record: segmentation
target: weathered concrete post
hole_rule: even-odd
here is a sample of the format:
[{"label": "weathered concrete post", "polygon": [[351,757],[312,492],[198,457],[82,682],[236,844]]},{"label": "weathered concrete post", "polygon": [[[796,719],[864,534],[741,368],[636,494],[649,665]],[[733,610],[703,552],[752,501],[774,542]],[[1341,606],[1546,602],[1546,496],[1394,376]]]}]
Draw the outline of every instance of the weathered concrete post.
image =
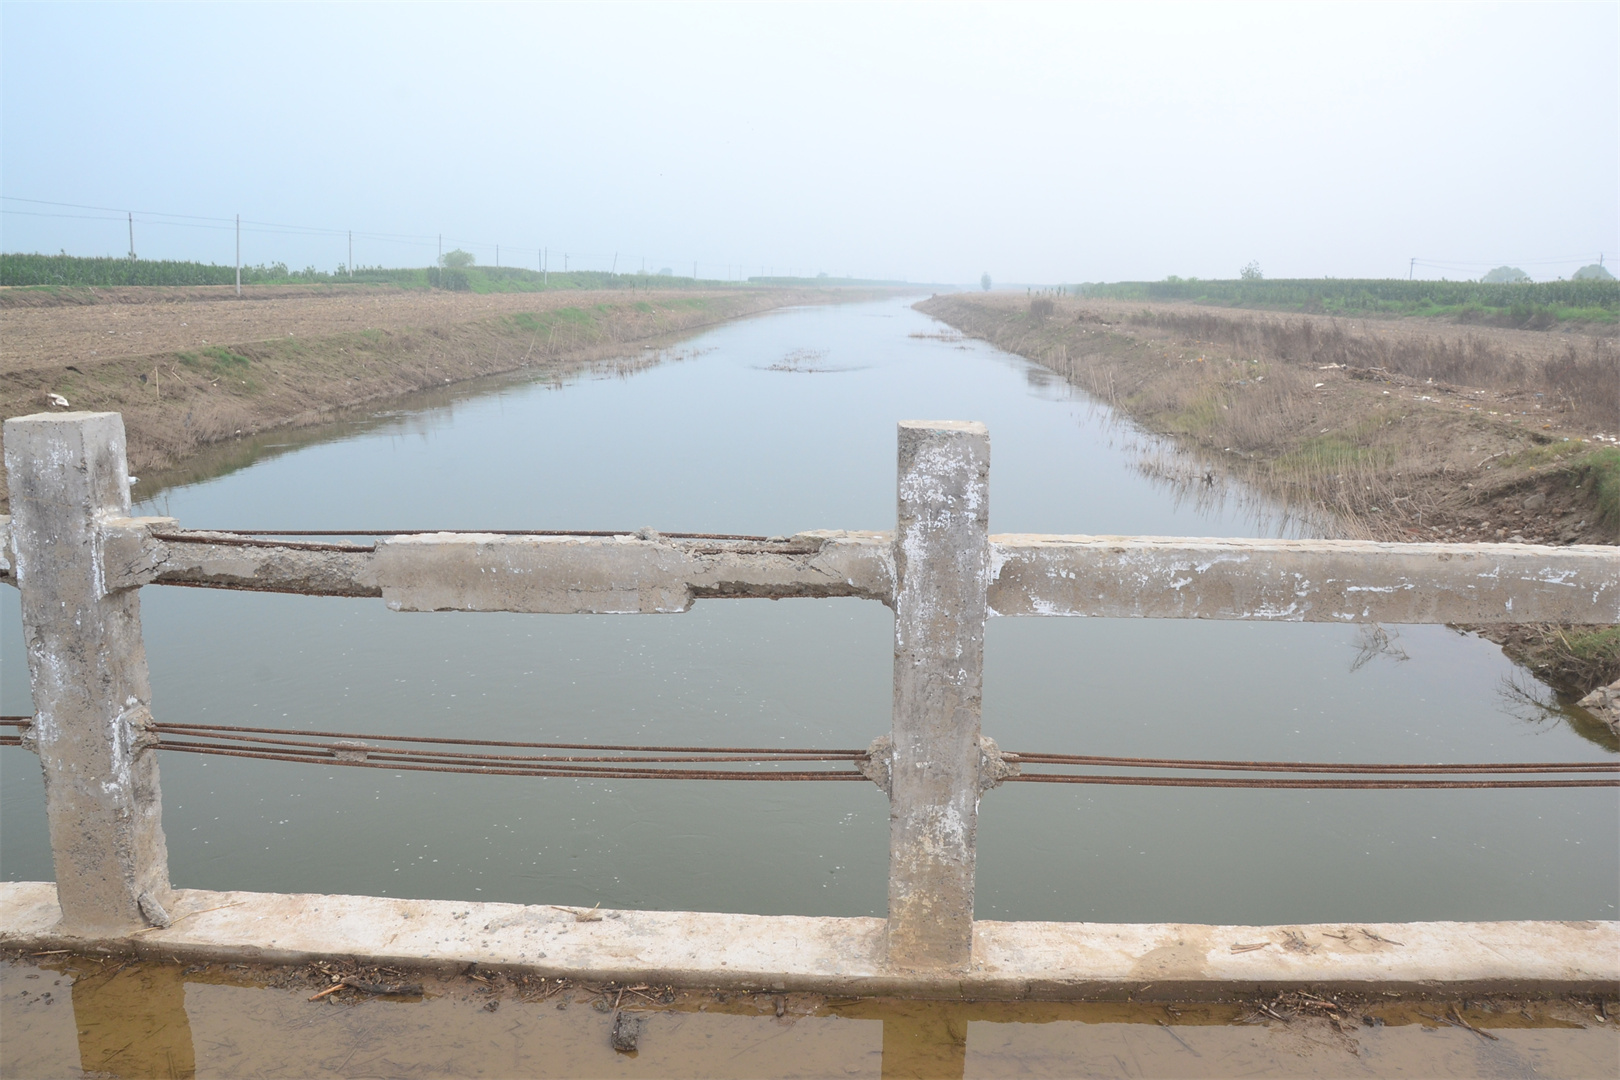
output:
[{"label": "weathered concrete post", "polygon": [[904,968],[967,967],[971,953],[977,804],[980,793],[982,662],[989,565],[988,518],[989,436],[980,423],[907,421],[899,425],[898,516],[894,550],[896,571],[893,720],[890,766],[891,830],[887,944],[889,964]]},{"label": "weathered concrete post", "polygon": [[155,754],[143,745],[149,713],[150,687],[141,629],[138,587],[109,591],[103,524],[130,514],[129,486],[123,420],[117,413],[61,413],[18,417],[4,421],[5,463],[10,489],[16,584],[19,589],[34,705],[34,721],[29,733],[43,766],[49,828],[64,930],[74,933],[120,933],[167,921],[171,901]]}]

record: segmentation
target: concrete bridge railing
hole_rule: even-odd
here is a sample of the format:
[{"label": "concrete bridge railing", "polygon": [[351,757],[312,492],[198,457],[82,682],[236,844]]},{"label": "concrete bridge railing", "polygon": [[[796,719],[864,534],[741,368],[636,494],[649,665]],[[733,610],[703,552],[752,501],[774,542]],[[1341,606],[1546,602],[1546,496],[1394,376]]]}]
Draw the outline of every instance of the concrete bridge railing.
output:
[{"label": "concrete bridge railing", "polygon": [[[877,740],[864,771],[888,793],[891,808],[888,917],[870,971],[969,973],[994,934],[972,918],[979,797],[1015,769],[980,731],[984,626],[990,616],[1059,616],[1339,622],[1620,622],[1620,557],[1614,548],[989,534],[989,435],[981,424],[953,421],[900,423],[896,529],[892,532],[817,531],[766,540],[665,537],[651,531],[606,537],[433,533],[386,537],[368,549],[180,530],[171,518],[132,518],[123,426],[117,413],[61,413],[12,418],[3,425],[13,516],[0,520],[0,578],[19,587],[35,708],[27,738],[43,769],[62,935],[119,937],[167,924],[178,901],[169,881],[139,602],[144,585],[181,585],[379,598],[394,610],[574,613],[685,612],[696,599],[852,596],[881,601],[895,612],[892,731]],[[1600,924],[1612,950],[1615,924]]]}]

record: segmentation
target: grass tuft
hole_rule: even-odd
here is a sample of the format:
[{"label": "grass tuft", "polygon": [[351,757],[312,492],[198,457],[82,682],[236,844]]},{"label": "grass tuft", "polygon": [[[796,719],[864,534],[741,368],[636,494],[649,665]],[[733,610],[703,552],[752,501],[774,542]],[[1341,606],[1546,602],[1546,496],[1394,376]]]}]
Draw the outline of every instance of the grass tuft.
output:
[{"label": "grass tuft", "polygon": [[1620,447],[1607,447],[1593,452],[1570,464],[1570,469],[1576,480],[1576,486],[1593,485],[1594,502],[1601,524],[1611,529],[1620,530]]}]

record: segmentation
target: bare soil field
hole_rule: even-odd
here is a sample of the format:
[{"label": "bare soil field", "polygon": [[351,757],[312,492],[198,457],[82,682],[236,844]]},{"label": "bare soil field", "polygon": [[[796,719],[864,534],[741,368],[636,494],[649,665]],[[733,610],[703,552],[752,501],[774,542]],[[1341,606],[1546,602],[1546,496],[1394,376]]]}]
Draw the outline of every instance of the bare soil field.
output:
[{"label": "bare soil field", "polygon": [[[916,306],[963,333],[1035,360],[1144,426],[1194,451],[1200,465],[1179,482],[1212,488],[1231,478],[1249,483],[1296,507],[1325,512],[1336,535],[1386,540],[1620,543],[1620,349],[1614,331],[1522,331],[1417,319],[1350,319],[1164,303],[1126,302],[992,293],[939,295]],[[1563,690],[1583,692],[1620,676],[1620,631],[1609,629],[1502,628],[1489,634]]]},{"label": "bare soil field", "polygon": [[[133,288],[61,290],[0,290],[0,417],[60,408],[123,412],[134,472],[172,466],[201,448],[274,428],[318,424],[347,409],[444,384],[526,368],[561,374],[624,350],[627,345],[783,306],[854,299],[852,290],[772,289],[512,293],[490,295],[363,286],[333,288],[269,286],[247,289],[239,300],[232,288]],[[0,476],[0,507],[7,495]]]},{"label": "bare soil field", "polygon": [[231,287],[134,287],[48,291],[0,289],[0,372],[7,376],[32,369],[58,372],[67,364],[103,363],[109,360],[281,339],[316,339],[374,329],[426,329],[467,323],[500,315],[645,300],[651,303],[738,294],[705,291],[644,293],[559,291],[539,293],[476,294],[365,285],[336,287],[265,286],[245,288],[239,301]]}]

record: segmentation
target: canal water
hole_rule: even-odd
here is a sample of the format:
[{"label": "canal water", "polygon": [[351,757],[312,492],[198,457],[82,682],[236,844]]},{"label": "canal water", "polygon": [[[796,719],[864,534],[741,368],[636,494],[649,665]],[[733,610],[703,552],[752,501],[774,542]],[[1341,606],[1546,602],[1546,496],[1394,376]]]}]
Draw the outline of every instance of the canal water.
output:
[{"label": "canal water", "polygon": [[[1229,536],[1308,532],[1310,528],[1229,483],[1180,485],[1175,455],[1028,361],[953,335],[900,300],[784,311],[741,321],[572,381],[501,382],[415,401],[161,490],[137,489],[141,512],[174,514],[186,527],[265,529],[570,528],[782,534],[810,528],[893,528],[897,419],[979,419],[990,427],[992,531]],[[892,616],[882,605],[858,600],[700,601],[688,614],[639,617],[389,613],[380,602],[150,587],[142,595],[155,713],[166,721],[542,741],[861,748],[889,727]],[[887,804],[876,786],[501,778],[406,773],[176,755],[163,757],[164,822],[177,886],[810,915],[882,915],[885,903]],[[996,788],[981,803],[977,910],[980,918],[1245,923],[1620,918],[1620,802],[1612,790],[1365,792],[1095,788],[1028,784]],[[1008,750],[1145,756],[1386,762],[1605,760],[1620,748],[1559,705],[1488,642],[1441,627],[1391,627],[1382,648],[1357,627],[1145,620],[997,619],[987,629],[984,730]],[[16,881],[51,877],[37,760],[17,749],[0,750],[0,875]],[[16,592],[0,592],[0,709],[30,709]]]}]

